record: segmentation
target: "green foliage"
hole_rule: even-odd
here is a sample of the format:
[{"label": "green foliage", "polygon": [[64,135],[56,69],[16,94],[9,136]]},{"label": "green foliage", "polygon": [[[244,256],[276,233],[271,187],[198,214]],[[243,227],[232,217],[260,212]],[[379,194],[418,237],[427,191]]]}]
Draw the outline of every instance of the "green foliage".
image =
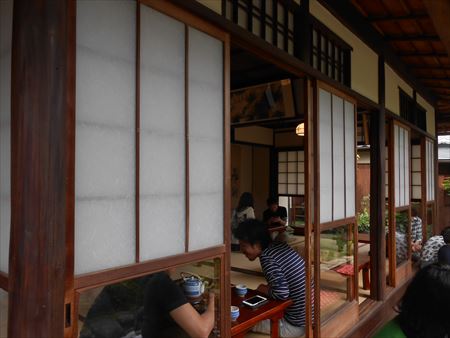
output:
[{"label": "green foliage", "polygon": [[408,225],[408,214],[404,212],[397,212],[395,216],[396,216],[396,225],[397,231],[401,232],[402,233],[406,233]]},{"label": "green foliage", "polygon": [[363,197],[361,201],[361,205],[362,211],[358,213],[357,218],[358,228],[358,232],[364,233],[368,233],[370,230],[370,210],[369,212],[370,204],[370,195],[368,195]]},{"label": "green foliage", "polygon": [[370,230],[370,215],[368,210],[366,209],[368,208],[364,208],[360,213],[359,212],[357,217],[358,227],[358,232],[364,233],[368,233]]},{"label": "green foliage", "polygon": [[450,177],[445,177],[443,181],[443,185],[444,191],[449,197],[450,195]]}]

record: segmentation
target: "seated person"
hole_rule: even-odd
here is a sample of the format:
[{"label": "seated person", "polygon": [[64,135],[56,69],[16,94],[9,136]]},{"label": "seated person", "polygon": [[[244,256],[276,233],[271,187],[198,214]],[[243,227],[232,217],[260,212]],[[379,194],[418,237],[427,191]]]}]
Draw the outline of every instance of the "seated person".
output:
[{"label": "seated person", "polygon": [[420,261],[421,263],[421,267],[437,262],[437,255],[440,248],[446,244],[450,244],[450,227],[447,227],[442,230],[441,235],[433,236],[426,241],[422,249]]},{"label": "seated person", "polygon": [[285,226],[287,222],[287,211],[285,207],[279,206],[278,202],[278,198],[274,197],[269,197],[267,200],[267,204],[268,208],[263,213],[263,222],[269,227],[274,227]]},{"label": "seated person", "polygon": [[450,310],[450,266],[440,265],[436,263],[427,266],[419,271],[413,278],[411,282],[408,286],[402,299],[397,309],[398,313],[397,317],[390,321],[374,336],[375,338],[426,337],[432,338],[436,337],[449,337],[450,331],[450,322],[448,319],[448,314]]},{"label": "seated person", "polygon": [[[237,228],[238,224],[247,219],[255,219],[254,208],[254,203],[252,194],[248,192],[244,192],[240,197],[238,205],[233,211],[231,219],[232,233]],[[239,251],[238,239],[237,241],[232,234],[231,245],[232,251]]]},{"label": "seated person", "polygon": [[144,304],[143,325],[142,334],[143,338],[163,338],[186,337],[199,338],[208,337],[214,326],[214,322],[215,298],[213,292],[209,293],[209,300],[207,309],[203,314],[199,314],[188,301],[181,288],[173,282],[166,272],[159,272],[150,277],[145,289]]},{"label": "seated person", "polygon": [[[241,250],[248,259],[252,261],[259,257],[262,270],[269,285],[261,284],[258,288],[259,291],[273,298],[282,300],[291,299],[294,303],[286,309],[284,316],[280,321],[280,337],[297,337],[304,334],[305,318],[305,263],[300,255],[284,242],[272,242],[270,235],[265,226],[259,221],[255,219],[251,219],[240,223],[234,234],[239,241]],[[270,333],[270,320],[265,320],[258,323],[252,330],[256,332],[265,333]]]}]

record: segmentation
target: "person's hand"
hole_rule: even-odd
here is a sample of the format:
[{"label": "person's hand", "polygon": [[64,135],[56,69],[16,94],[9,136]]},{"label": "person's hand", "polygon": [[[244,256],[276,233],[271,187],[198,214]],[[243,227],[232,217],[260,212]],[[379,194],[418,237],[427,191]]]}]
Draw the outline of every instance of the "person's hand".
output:
[{"label": "person's hand", "polygon": [[421,242],[419,241],[415,241],[417,242],[413,242],[411,248],[413,252],[416,252],[421,250],[422,248]]},{"label": "person's hand", "polygon": [[257,287],[257,291],[258,291],[263,294],[266,295],[270,294],[269,293],[269,286],[265,284],[261,284]]}]

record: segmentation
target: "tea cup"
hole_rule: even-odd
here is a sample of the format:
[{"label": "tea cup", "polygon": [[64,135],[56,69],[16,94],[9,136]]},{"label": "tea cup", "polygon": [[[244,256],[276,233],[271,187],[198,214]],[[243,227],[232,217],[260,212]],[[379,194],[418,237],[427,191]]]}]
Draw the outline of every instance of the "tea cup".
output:
[{"label": "tea cup", "polygon": [[237,321],[235,320],[239,317],[240,313],[239,307],[235,306],[231,306],[231,320],[233,321]]}]

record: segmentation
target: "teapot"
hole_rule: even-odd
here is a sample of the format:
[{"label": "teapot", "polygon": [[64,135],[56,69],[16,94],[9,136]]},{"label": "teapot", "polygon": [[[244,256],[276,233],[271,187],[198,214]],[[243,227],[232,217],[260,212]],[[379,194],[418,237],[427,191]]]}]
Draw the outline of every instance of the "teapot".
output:
[{"label": "teapot", "polygon": [[209,281],[205,281],[198,275],[193,273],[187,272],[181,272],[180,274],[183,280],[183,285],[182,283],[183,290],[185,294],[188,298],[195,298],[199,297],[204,294],[205,288],[209,285]]}]

